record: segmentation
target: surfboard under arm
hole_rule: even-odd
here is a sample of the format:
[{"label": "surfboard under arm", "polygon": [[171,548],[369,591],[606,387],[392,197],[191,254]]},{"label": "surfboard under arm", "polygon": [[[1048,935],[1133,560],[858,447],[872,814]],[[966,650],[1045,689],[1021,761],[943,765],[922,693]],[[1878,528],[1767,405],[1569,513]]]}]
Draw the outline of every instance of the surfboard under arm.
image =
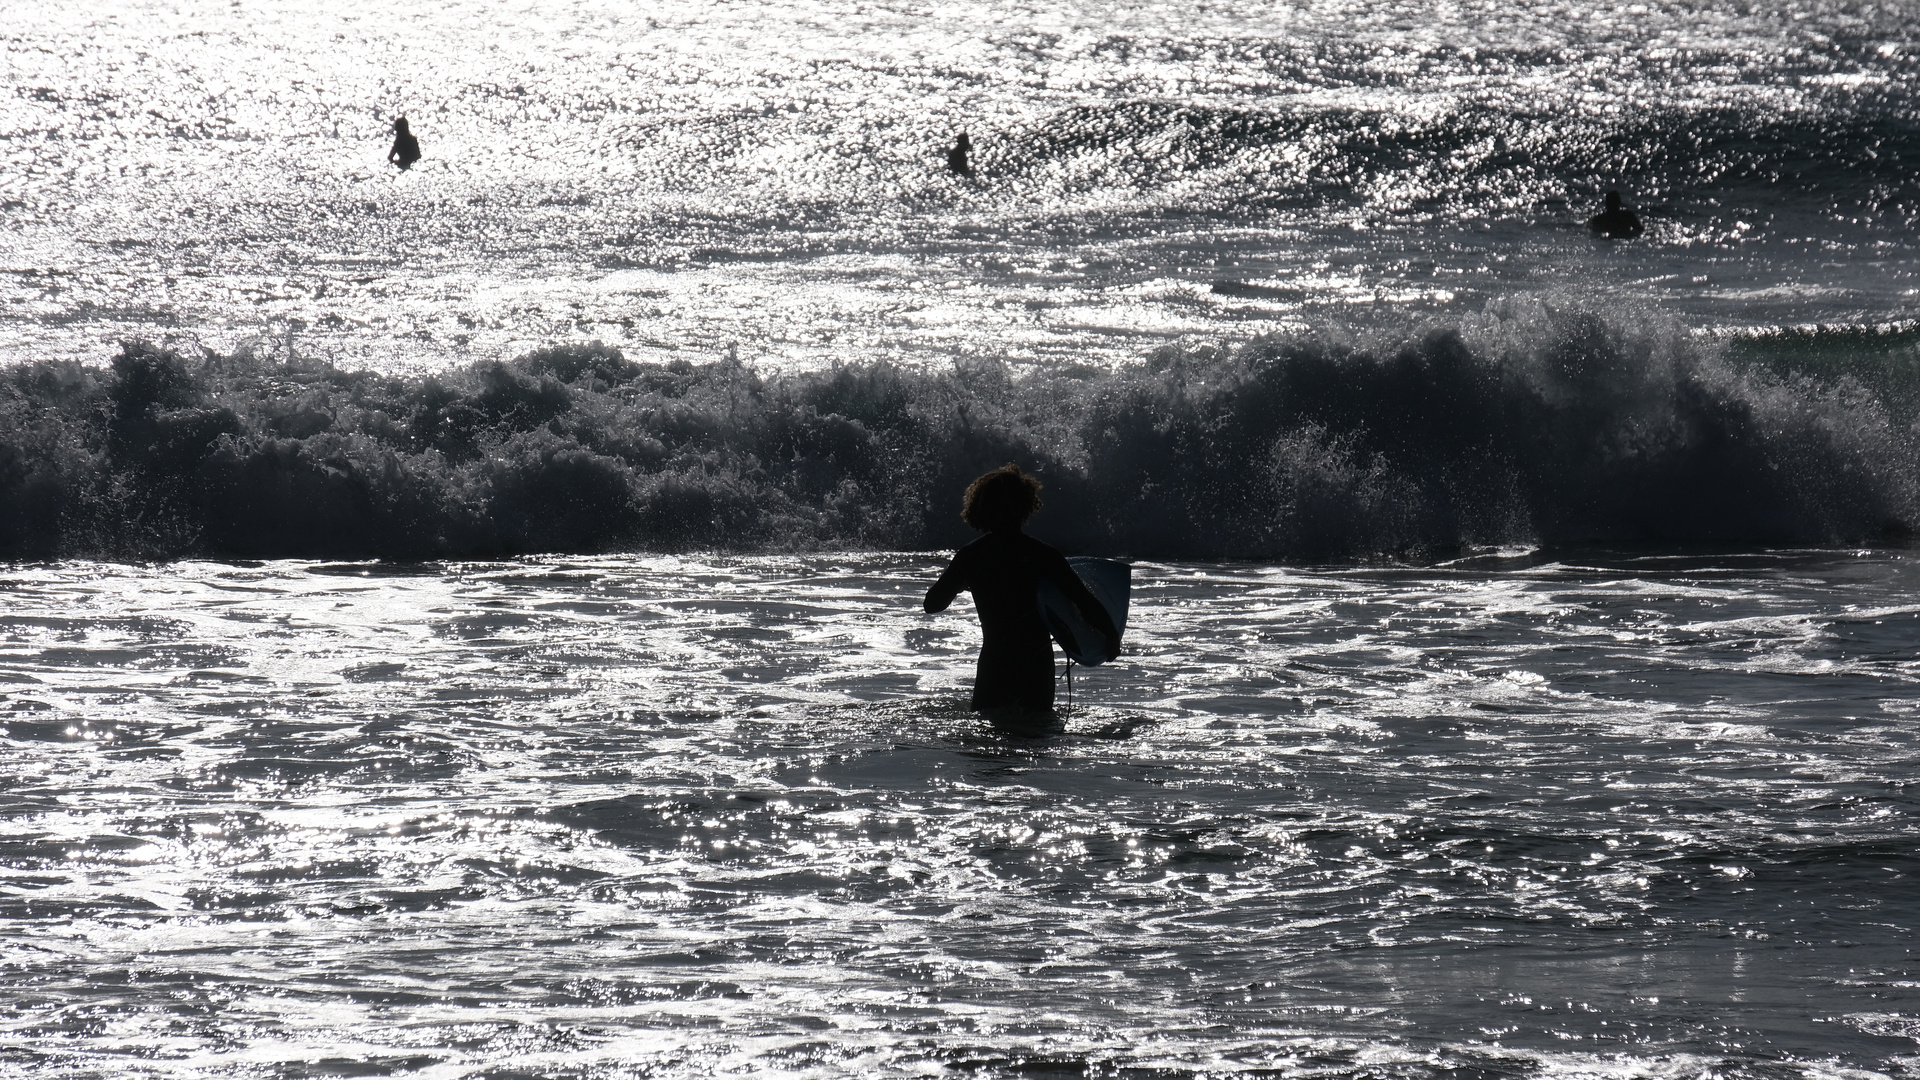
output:
[{"label": "surfboard under arm", "polygon": [[[1074,662],[1094,667],[1115,658],[1106,651],[1104,635],[1087,620],[1065,592],[1052,582],[1041,581],[1037,597],[1042,617],[1054,639]],[[1116,629],[1124,635],[1128,610],[1131,566],[1117,561],[1075,556],[1066,560],[1110,617]]]}]

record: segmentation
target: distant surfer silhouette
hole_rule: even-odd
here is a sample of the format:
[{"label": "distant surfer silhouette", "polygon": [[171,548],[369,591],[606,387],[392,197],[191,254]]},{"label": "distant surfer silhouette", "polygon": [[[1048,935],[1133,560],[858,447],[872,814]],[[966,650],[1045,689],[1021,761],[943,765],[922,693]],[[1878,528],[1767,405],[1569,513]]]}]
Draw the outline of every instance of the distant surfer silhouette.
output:
[{"label": "distant surfer silhouette", "polygon": [[392,146],[387,157],[390,162],[397,164],[402,171],[407,170],[422,157],[418,141],[411,132],[407,119],[402,115],[394,121],[393,128],[395,136]]},{"label": "distant surfer silhouette", "polygon": [[968,133],[962,132],[958,136],[953,147],[948,150],[947,156],[948,168],[955,175],[971,177],[974,173],[970,161],[972,146]]},{"label": "distant surfer silhouette", "polygon": [[1619,191],[1608,191],[1605,196],[1603,212],[1590,219],[1588,223],[1590,229],[1595,235],[1611,239],[1632,239],[1642,234],[1642,226],[1640,220],[1633,212],[1624,208]]},{"label": "distant surfer silhouette", "polygon": [[1105,635],[1111,653],[1118,652],[1119,633],[1111,617],[1057,550],[1022,533],[1025,522],[1040,508],[1040,482],[1012,463],[978,477],[965,491],[962,520],[985,535],[960,549],[924,599],[926,613],[944,611],[962,589],[972,592],[983,635],[970,709],[1018,714],[1050,712],[1054,703],[1055,671],[1052,641],[1039,609],[1038,586],[1043,579],[1055,583],[1091,625]]}]

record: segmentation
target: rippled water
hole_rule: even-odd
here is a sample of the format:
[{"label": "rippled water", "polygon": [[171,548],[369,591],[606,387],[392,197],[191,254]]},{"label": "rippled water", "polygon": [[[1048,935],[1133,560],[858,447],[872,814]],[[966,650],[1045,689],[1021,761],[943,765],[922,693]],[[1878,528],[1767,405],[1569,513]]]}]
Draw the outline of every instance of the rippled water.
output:
[{"label": "rippled water", "polygon": [[10,1075],[819,1076],[1904,1076],[1920,1068],[1914,778],[1920,702],[1920,575],[1909,552],[1512,559],[1423,569],[1312,571],[1140,564],[1125,662],[1078,674],[1064,730],[1034,737],[995,733],[961,710],[978,633],[967,608],[931,619],[916,604],[938,561],[924,556],[543,559],[500,564],[16,565],[3,574],[0,1071]]},{"label": "rippled water", "polygon": [[[889,483],[1038,455],[1062,521],[1173,555],[1236,550],[1223,530],[1148,518],[1156,490],[1256,492],[1219,519],[1253,536],[1282,522],[1395,536],[1406,474],[1477,510],[1470,448],[1573,508],[1463,540],[1537,543],[1554,522],[1600,520],[1575,536],[1868,536],[1904,528],[1919,195],[1916,13],[1897,4],[1561,3],[1046,4],[446,2],[128,2],[8,6],[0,58],[0,362],[109,358],[125,336],[174,344],[172,396],[55,366],[13,368],[0,447],[12,536],[76,532],[52,550],[320,553],[423,527],[444,554],[720,535],[716,506],[788,515],[784,542],[872,544],[904,504]],[[1920,1073],[1915,873],[1916,574],[1909,550],[1685,555],[1509,555],[1412,570],[1140,564],[1126,661],[1080,674],[1059,731],[994,732],[962,708],[978,634],[967,613],[918,614],[933,555],[550,558],[498,563],[8,564],[0,568],[0,1076],[673,1076],[1902,1077]],[[425,371],[597,338],[652,366],[572,389],[484,365],[441,381],[369,381],[347,370]],[[1404,350],[1352,356],[1343,341],[1432,342],[1431,325],[1474,338],[1431,383]],[[1647,215],[1644,240],[1595,242],[1578,223],[1614,185]],[[742,411],[735,389],[758,379],[765,372],[851,362]],[[408,114],[427,157],[406,175],[382,162],[393,115]],[[1335,370],[1341,376],[1256,400],[1247,373]],[[963,128],[978,145],[976,180],[948,177],[942,149]],[[659,508],[664,531],[573,528]],[[894,388],[868,413],[833,381]],[[1487,385],[1520,404],[1464,422]],[[1808,321],[1830,331],[1717,335]]]},{"label": "rippled water", "polygon": [[[637,355],[723,353],[780,366],[883,357],[938,361],[982,355],[1040,362],[1132,359],[1152,344],[1300,325],[1446,316],[1513,293],[1593,291],[1668,308],[1703,326],[1887,322],[1915,317],[1916,28],[1911,5],[1481,2],[1139,5],[1102,2],[623,4],[570,0],[413,4],[122,0],[111,4],[12,5],[0,51],[0,359],[103,358],[127,335],[395,368],[504,356],[550,340],[606,339]],[[1616,185],[1648,212],[1649,239],[1631,246],[1592,242],[1579,224]],[[393,115],[409,114],[427,157],[405,176],[383,162]],[[979,145],[977,182],[946,176],[942,149],[964,128]]]}]

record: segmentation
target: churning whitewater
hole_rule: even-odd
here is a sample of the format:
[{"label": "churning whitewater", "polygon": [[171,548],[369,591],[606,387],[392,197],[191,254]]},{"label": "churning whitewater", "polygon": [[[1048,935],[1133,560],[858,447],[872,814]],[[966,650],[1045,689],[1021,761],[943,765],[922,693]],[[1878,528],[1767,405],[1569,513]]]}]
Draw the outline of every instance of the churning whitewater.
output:
[{"label": "churning whitewater", "polygon": [[864,363],[791,374],[762,373],[737,361],[636,363],[607,346],[559,347],[417,378],[128,346],[105,368],[62,362],[18,365],[5,373],[11,443],[0,495],[20,511],[0,535],[0,551],[19,557],[465,557],[548,551],[925,549],[963,542],[950,494],[991,464],[1020,459],[1048,477],[1049,534],[1076,549],[1137,556],[1309,560],[1450,556],[1477,549],[1616,543],[1835,544],[1906,538],[1920,522],[1913,381],[1911,333],[1852,334],[1818,377],[1777,363],[1818,335],[1715,344],[1664,325],[1525,301],[1400,340],[1270,336],[1233,349],[1168,347],[1120,368],[1013,371],[1005,363],[973,362],[940,372]]}]

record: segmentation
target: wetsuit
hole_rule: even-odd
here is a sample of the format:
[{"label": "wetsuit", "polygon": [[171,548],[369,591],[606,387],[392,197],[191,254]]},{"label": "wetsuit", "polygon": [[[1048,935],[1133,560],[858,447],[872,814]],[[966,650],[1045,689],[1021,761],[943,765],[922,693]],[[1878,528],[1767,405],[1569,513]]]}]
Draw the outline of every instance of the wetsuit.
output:
[{"label": "wetsuit", "polygon": [[991,532],[961,549],[924,599],[927,613],[943,611],[963,589],[972,592],[984,635],[970,708],[977,710],[1007,708],[1046,710],[1053,706],[1055,670],[1051,637],[1040,615],[1036,590],[1041,579],[1053,581],[1070,598],[1085,617],[1111,641],[1118,635],[1109,615],[1057,550],[1016,530]]},{"label": "wetsuit", "polygon": [[1630,211],[1619,207],[1612,207],[1590,219],[1588,223],[1590,230],[1598,236],[1613,239],[1630,239],[1640,236],[1643,230],[1637,215]]},{"label": "wetsuit", "polygon": [[405,129],[398,129],[388,156],[389,161],[397,163],[400,169],[407,170],[422,157],[417,138]]},{"label": "wetsuit", "polygon": [[971,176],[973,172],[969,159],[971,148],[970,138],[963,134],[957,139],[956,143],[948,152],[948,165],[951,173],[962,176]]}]

